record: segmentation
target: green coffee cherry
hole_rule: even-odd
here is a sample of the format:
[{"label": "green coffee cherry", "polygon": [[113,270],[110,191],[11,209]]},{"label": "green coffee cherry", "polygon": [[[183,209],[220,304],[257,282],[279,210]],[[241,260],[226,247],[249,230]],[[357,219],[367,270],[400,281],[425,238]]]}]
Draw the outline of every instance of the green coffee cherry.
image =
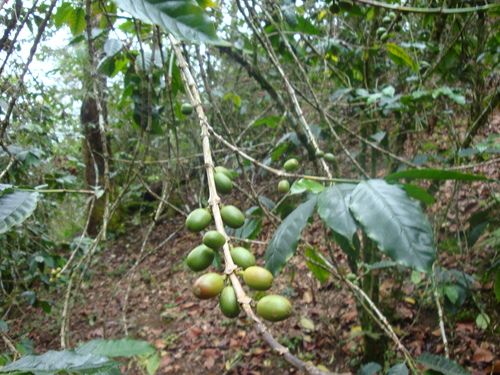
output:
[{"label": "green coffee cherry", "polygon": [[193,111],[193,108],[191,104],[189,103],[183,103],[181,106],[181,112],[185,115],[191,115]]},{"label": "green coffee cherry", "polygon": [[202,208],[198,208],[191,212],[188,216],[185,223],[186,227],[189,231],[195,232],[199,232],[206,228],[210,223],[212,219],[210,212],[206,209]]},{"label": "green coffee cherry", "polygon": [[387,31],[388,30],[384,27],[380,27],[376,30],[376,34],[378,38],[379,37]]},{"label": "green coffee cherry", "polygon": [[231,249],[230,253],[233,260],[235,264],[244,269],[248,269],[247,268],[255,265],[256,263],[255,257],[250,251],[245,248],[241,247],[235,247]]},{"label": "green coffee cherry", "polygon": [[215,173],[222,173],[228,177],[228,178],[232,180],[234,172],[233,171],[222,166],[216,166],[214,169]]},{"label": "green coffee cherry", "polygon": [[221,248],[226,242],[226,239],[220,232],[213,230],[210,231],[206,232],[204,236],[203,237],[203,244],[215,250],[217,250]]},{"label": "green coffee cherry", "polygon": [[316,158],[322,158],[324,156],[324,152],[321,150],[317,150],[315,154]]},{"label": "green coffee cherry", "polygon": [[244,225],[245,220],[245,216],[237,207],[230,205],[225,206],[220,210],[221,216],[225,224],[230,227],[235,229],[239,228]]},{"label": "green coffee cherry", "polygon": [[297,159],[293,158],[290,158],[292,159],[288,159],[283,165],[283,168],[288,172],[292,172],[296,171],[299,167],[299,163]]},{"label": "green coffee cherry", "polygon": [[231,180],[227,175],[222,172],[218,172],[214,174],[214,176],[215,184],[218,192],[222,194],[228,194],[232,191],[233,185],[232,181]]},{"label": "green coffee cherry", "polygon": [[291,315],[292,311],[292,306],[288,299],[279,295],[268,295],[259,300],[257,304],[256,310],[258,315],[265,319],[269,321],[275,322],[283,320],[287,318]]},{"label": "green coffee cherry", "polygon": [[193,249],[189,254],[186,260],[186,263],[190,269],[196,272],[202,271],[211,265],[215,256],[213,250],[205,245],[202,244]]},{"label": "green coffee cherry", "polygon": [[324,157],[324,160],[330,163],[334,163],[335,161],[335,156],[331,153],[326,153]]},{"label": "green coffee cherry", "polygon": [[207,299],[212,298],[218,295],[222,290],[224,286],[224,278],[220,275],[216,273],[207,273],[198,278],[195,282],[193,286],[193,292],[195,296],[201,299]]},{"label": "green coffee cherry", "polygon": [[243,278],[246,284],[251,288],[257,290],[263,291],[268,289],[271,287],[273,280],[273,275],[267,269],[257,266],[251,266],[245,270],[243,274]]},{"label": "green coffee cherry", "polygon": [[232,286],[226,286],[222,291],[219,298],[219,305],[222,312],[226,317],[230,318],[234,318],[238,316],[240,312],[240,308],[239,304],[237,300],[236,294]]},{"label": "green coffee cherry", "polygon": [[290,183],[286,180],[281,180],[278,184],[278,192],[284,194],[288,193],[290,189]]}]

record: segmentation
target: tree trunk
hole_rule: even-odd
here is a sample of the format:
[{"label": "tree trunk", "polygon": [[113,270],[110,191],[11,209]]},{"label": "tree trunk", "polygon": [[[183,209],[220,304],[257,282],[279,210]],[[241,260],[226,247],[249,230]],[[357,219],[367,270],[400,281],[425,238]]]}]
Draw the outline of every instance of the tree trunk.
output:
[{"label": "tree trunk", "polygon": [[[97,107],[96,99],[89,95],[83,99],[81,108],[80,117],[84,138],[82,147],[85,166],[85,178],[87,187],[92,189],[96,186],[103,188],[103,181],[105,168],[104,165],[103,146],[101,133],[99,127],[99,115]],[[90,217],[88,228],[88,235],[93,236],[97,234],[101,223],[104,210],[105,199],[102,197],[95,201]]]}]

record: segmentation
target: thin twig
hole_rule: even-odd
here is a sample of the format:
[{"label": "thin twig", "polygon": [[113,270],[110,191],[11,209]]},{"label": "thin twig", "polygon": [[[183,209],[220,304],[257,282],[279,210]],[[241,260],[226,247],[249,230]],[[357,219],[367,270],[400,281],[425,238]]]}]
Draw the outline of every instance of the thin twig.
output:
[{"label": "thin twig", "polygon": [[444,320],[444,316],[442,307],[440,302],[440,298],[437,287],[435,279],[435,268],[436,262],[433,266],[432,282],[432,286],[434,299],[438,312],[439,321],[439,325],[441,336],[443,342],[445,353],[446,358],[449,358],[449,347],[445,329]]},{"label": "thin twig", "polygon": [[437,7],[439,8],[426,8],[414,7],[400,6],[395,4],[391,4],[373,0],[353,0],[353,1],[361,4],[383,8],[388,9],[395,11],[408,13],[431,14],[461,14],[468,13],[481,12],[494,9],[500,6],[500,4],[496,3],[473,7],[453,8]]},{"label": "thin twig", "polygon": [[[305,117],[296,95],[295,91],[283,69],[272,47],[272,45],[268,37],[265,33],[259,31],[257,27],[253,10],[246,0],[243,0],[249,13],[249,18],[245,17],[255,34],[260,34],[262,38],[259,38],[263,47],[266,51],[269,57],[282,79],[292,104],[292,106],[298,119],[308,138],[308,140],[316,153],[320,151],[317,141]],[[328,178],[332,178],[332,174],[328,165],[324,159],[320,159],[320,163]],[[239,5],[240,12],[245,16],[241,5]],[[241,3],[237,0],[237,4]]]},{"label": "thin twig", "polygon": [[299,178],[303,178],[311,180],[329,182],[336,182],[355,183],[360,181],[355,179],[333,178],[325,177],[321,176],[307,175],[287,172],[273,168],[260,162],[237,147],[228,141],[214,130],[211,126],[207,124],[208,129],[213,136],[227,147],[241,156],[251,162],[255,165],[263,169],[280,177],[285,177],[294,179]]}]

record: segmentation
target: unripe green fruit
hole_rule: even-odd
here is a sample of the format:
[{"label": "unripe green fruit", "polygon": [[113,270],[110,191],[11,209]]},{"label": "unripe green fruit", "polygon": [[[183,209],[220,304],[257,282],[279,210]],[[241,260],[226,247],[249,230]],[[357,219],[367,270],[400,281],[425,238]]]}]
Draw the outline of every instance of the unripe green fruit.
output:
[{"label": "unripe green fruit", "polygon": [[193,249],[189,254],[186,260],[186,263],[190,269],[196,272],[202,271],[212,264],[215,255],[212,249],[202,244]]},{"label": "unripe green fruit", "polygon": [[218,192],[222,194],[226,194],[230,193],[233,187],[233,184],[231,180],[227,175],[222,172],[219,172],[214,174],[214,178],[216,187]]},{"label": "unripe green fruit", "polygon": [[293,158],[292,158],[288,160],[283,164],[283,168],[288,172],[292,172],[296,171],[299,167],[299,163],[297,159]]},{"label": "unripe green fruit", "polygon": [[382,22],[386,24],[390,23],[392,21],[390,17],[389,16],[385,16],[384,18],[383,16]]},{"label": "unripe green fruit", "polygon": [[315,156],[318,158],[322,158],[324,156],[324,152],[322,150],[318,150],[317,152],[316,150]]},{"label": "unripe green fruit", "polygon": [[385,33],[380,36],[380,40],[383,42],[387,41],[389,38],[389,33],[385,32],[387,33]]},{"label": "unripe green fruit", "polygon": [[188,115],[192,114],[193,110],[193,108],[191,104],[187,103],[183,103],[181,106],[181,111],[184,115]]},{"label": "unripe green fruit", "polygon": [[255,257],[250,251],[245,248],[241,247],[236,247],[232,249],[231,250],[231,256],[235,264],[244,269],[248,269],[247,268],[255,265],[256,264]]},{"label": "unripe green fruit", "polygon": [[230,318],[234,318],[238,316],[240,312],[240,308],[234,289],[230,286],[226,286],[222,291],[220,295],[219,301],[219,305],[222,312],[226,317]]},{"label": "unripe green fruit", "polygon": [[376,31],[376,35],[379,37],[387,31],[388,30],[384,27],[379,27]]},{"label": "unripe green fruit", "polygon": [[388,17],[389,17],[391,21],[396,19],[397,17],[396,13],[394,12],[389,12]]},{"label": "unripe green fruit", "polygon": [[246,284],[251,288],[257,290],[263,291],[268,289],[271,287],[273,280],[273,275],[267,269],[257,266],[251,266],[245,270],[243,274],[243,278]]},{"label": "unripe green fruit", "polygon": [[278,192],[282,193],[284,194],[289,192],[290,188],[290,183],[286,180],[281,180],[278,185]]},{"label": "unripe green fruit", "polygon": [[202,208],[198,208],[191,212],[188,216],[186,220],[186,228],[190,231],[195,232],[199,232],[206,228],[210,223],[212,219],[210,212],[206,209]]},{"label": "unripe green fruit", "polygon": [[220,210],[221,216],[225,224],[232,228],[236,229],[242,227],[245,221],[245,217],[241,211],[237,207],[230,205],[225,206]]},{"label": "unripe green fruit", "polygon": [[232,180],[233,176],[233,171],[230,170],[222,166],[216,166],[214,169],[215,173],[222,173],[228,177],[228,178]]},{"label": "unripe green fruit", "polygon": [[287,318],[291,315],[292,311],[292,305],[288,299],[279,295],[268,295],[259,300],[257,304],[256,310],[258,315],[265,319],[269,321],[275,322],[283,320]]},{"label": "unripe green fruit", "polygon": [[331,153],[326,153],[324,157],[324,160],[330,163],[331,163],[335,162],[335,156]]},{"label": "unripe green fruit", "polygon": [[203,244],[211,248],[216,250],[221,248],[226,242],[226,240],[224,236],[219,232],[214,230],[204,233],[206,234],[203,237]]},{"label": "unripe green fruit", "polygon": [[222,290],[224,286],[224,278],[220,275],[216,273],[207,273],[198,278],[195,282],[193,286],[193,292],[195,296],[201,299],[207,299],[212,298],[218,295]]}]

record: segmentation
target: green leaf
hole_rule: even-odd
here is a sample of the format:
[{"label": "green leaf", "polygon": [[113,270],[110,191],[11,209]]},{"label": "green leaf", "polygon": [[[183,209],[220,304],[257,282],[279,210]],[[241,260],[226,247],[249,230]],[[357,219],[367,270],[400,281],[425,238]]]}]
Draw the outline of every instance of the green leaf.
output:
[{"label": "green leaf", "polygon": [[423,353],[417,358],[417,362],[421,363],[429,369],[435,370],[440,372],[445,375],[469,375],[470,373],[464,369],[455,362],[451,360],[441,356],[435,355],[428,353]]},{"label": "green leaf", "polygon": [[283,268],[286,263],[294,254],[302,231],[307,223],[308,219],[312,216],[316,203],[316,196],[297,207],[292,213],[288,215],[278,228],[275,233],[268,246],[265,254],[266,268],[268,269],[275,275]]},{"label": "green leaf", "polygon": [[273,129],[277,128],[278,126],[282,121],[285,117],[283,116],[266,116],[268,117],[264,117],[257,120],[253,123],[252,127],[257,127],[266,126]]},{"label": "green leaf", "polygon": [[241,228],[235,229],[227,227],[226,228],[228,234],[235,237],[245,239],[255,239],[260,233],[262,229],[262,219],[254,219],[246,218],[244,224]]},{"label": "green leaf", "polygon": [[146,361],[146,368],[148,375],[155,375],[160,365],[161,358],[160,357],[158,353],[155,353],[155,354],[149,357]]},{"label": "green leaf", "polygon": [[221,43],[216,34],[214,24],[195,0],[179,0],[175,1],[169,0],[117,0],[118,6],[132,15],[144,21],[158,25],[179,39],[192,42],[215,43]]},{"label": "green leaf", "polygon": [[70,28],[71,32],[74,36],[81,34],[86,28],[85,11],[82,7],[76,9],[72,12],[68,14],[69,19],[68,20],[68,24]]},{"label": "green leaf", "polygon": [[376,375],[382,368],[379,364],[374,362],[371,362],[364,365],[358,370],[356,374],[359,375]]},{"label": "green leaf", "polygon": [[476,324],[481,330],[485,330],[489,325],[491,321],[489,317],[486,313],[481,313],[477,315],[476,320]]},{"label": "green leaf", "polygon": [[454,171],[450,171],[438,169],[411,169],[392,173],[384,178],[389,181],[400,179],[418,179],[441,180],[449,180],[472,181],[485,181],[489,179],[486,176],[465,173]]},{"label": "green leaf", "polygon": [[404,191],[395,185],[391,185],[383,180],[375,179],[361,182],[352,193],[349,207],[357,221],[361,223],[368,237],[374,241],[381,250],[401,265],[408,266],[424,272],[430,271],[435,258],[435,248],[433,242],[432,228],[417,202],[410,200]]},{"label": "green leaf", "polygon": [[407,53],[403,48],[393,43],[387,43],[386,46],[389,56],[396,64],[401,65],[406,65],[414,71],[418,71],[418,65]]},{"label": "green leaf", "polygon": [[101,356],[90,354],[78,354],[71,350],[63,351],[49,351],[41,355],[28,355],[4,367],[0,368],[0,373],[13,372],[32,372],[40,375],[45,374],[53,374],[62,371],[68,372],[85,371],[103,369],[114,367],[115,363],[108,358]]},{"label": "green leaf", "polygon": [[401,363],[396,365],[395,365],[390,368],[387,373],[387,375],[408,375],[409,373],[409,371],[405,363]]},{"label": "green leaf", "polygon": [[60,27],[65,24],[69,24],[69,19],[73,16],[71,15],[74,11],[74,9],[71,4],[72,3],[64,2],[57,8],[56,13],[55,13],[53,18],[55,27],[57,28],[61,28]]},{"label": "green leaf", "polygon": [[458,288],[454,285],[446,285],[443,290],[445,295],[449,299],[452,304],[456,304],[459,298],[459,292]]},{"label": "green leaf", "polygon": [[241,97],[235,93],[233,92],[228,92],[223,96],[223,100],[226,101],[231,101],[235,107],[240,108],[242,103]]},{"label": "green leaf", "polygon": [[346,238],[349,243],[352,243],[353,236],[356,232],[357,228],[356,224],[348,208],[348,202],[349,196],[356,187],[354,184],[336,184],[325,189],[318,197],[318,214],[326,225],[335,232]]},{"label": "green leaf", "polygon": [[310,192],[314,194],[317,194],[323,191],[324,187],[322,184],[312,180],[304,179],[306,178],[301,178],[293,183],[290,190],[290,194],[301,194],[306,191]]},{"label": "green leaf", "polygon": [[104,53],[105,51],[106,56],[111,57],[117,54],[122,48],[122,42],[118,39],[107,39],[103,47]]},{"label": "green leaf", "polygon": [[81,354],[88,354],[99,355],[113,358],[114,357],[130,357],[142,355],[150,355],[155,353],[156,351],[154,347],[146,341],[123,338],[125,339],[112,340],[98,339],[87,342],[76,349],[76,353]]},{"label": "green leaf", "polygon": [[20,224],[30,216],[36,208],[38,199],[38,193],[16,191],[1,195],[2,191],[13,188],[9,185],[0,184],[0,234],[7,232],[12,227]]},{"label": "green leaf", "polygon": [[402,187],[410,197],[414,198],[428,205],[435,203],[435,198],[424,189],[419,186],[412,184],[403,184]]},{"label": "green leaf", "polygon": [[[314,247],[307,246],[305,252],[306,264],[316,278],[322,283],[326,282],[330,276],[330,272],[328,272],[326,268],[328,268],[327,263],[323,257],[317,251]],[[324,269],[317,264],[319,264],[325,267]]]},{"label": "green leaf", "polygon": [[466,100],[464,96],[456,93],[450,88],[446,86],[442,86],[432,92],[432,98],[436,98],[442,95],[446,96],[457,103],[457,104],[464,105],[466,104]]}]

